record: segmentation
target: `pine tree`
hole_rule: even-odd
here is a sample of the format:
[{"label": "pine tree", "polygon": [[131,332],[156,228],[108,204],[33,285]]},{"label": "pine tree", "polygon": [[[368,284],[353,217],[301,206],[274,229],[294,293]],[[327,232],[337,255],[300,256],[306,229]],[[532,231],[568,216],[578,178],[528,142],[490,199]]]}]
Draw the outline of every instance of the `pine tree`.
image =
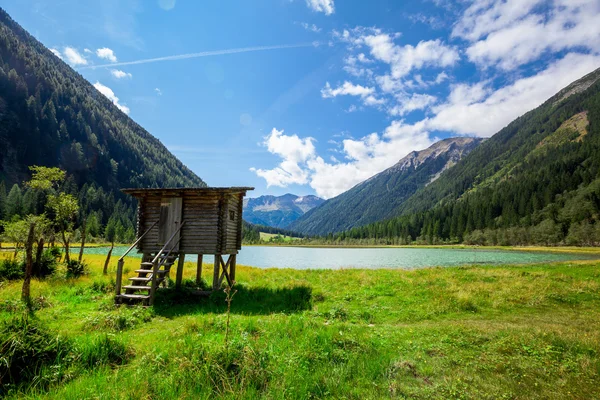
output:
[{"label": "pine tree", "polygon": [[5,214],[6,212],[5,219],[10,220],[14,216],[22,216],[23,208],[23,199],[22,192],[18,184],[14,184],[9,193],[6,199]]}]

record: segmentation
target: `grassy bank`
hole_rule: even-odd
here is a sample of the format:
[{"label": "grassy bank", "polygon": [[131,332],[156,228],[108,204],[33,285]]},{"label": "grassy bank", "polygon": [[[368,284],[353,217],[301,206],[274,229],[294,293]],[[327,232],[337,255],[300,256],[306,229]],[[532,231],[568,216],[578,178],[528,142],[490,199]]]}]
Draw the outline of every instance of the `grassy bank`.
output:
[{"label": "grassy bank", "polygon": [[[259,269],[238,267],[239,287],[231,306],[231,328],[228,347],[224,345],[226,306],[223,293],[202,299],[163,290],[153,309],[112,307],[111,278],[100,275],[103,256],[85,256],[90,266],[90,275],[69,282],[60,276],[33,284],[35,315],[28,320],[71,344],[69,356],[50,361],[36,382],[25,384],[12,397],[71,399],[92,398],[345,398],[458,398],[462,399],[503,398],[600,398],[600,262],[584,262],[538,265],[422,269],[410,271],[396,270],[348,270],[328,271]],[[21,282],[0,283],[0,319],[5,324],[24,313],[18,301]],[[184,276],[191,279],[195,271],[190,263]],[[125,263],[129,271],[135,269],[136,259]]]}]

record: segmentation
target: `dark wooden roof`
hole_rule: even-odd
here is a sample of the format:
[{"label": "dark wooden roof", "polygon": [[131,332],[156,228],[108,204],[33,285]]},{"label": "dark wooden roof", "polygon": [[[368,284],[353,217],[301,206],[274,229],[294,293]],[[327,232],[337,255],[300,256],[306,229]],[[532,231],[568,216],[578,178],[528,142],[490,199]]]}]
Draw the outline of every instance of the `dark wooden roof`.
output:
[{"label": "dark wooden roof", "polygon": [[153,195],[157,194],[164,195],[181,195],[188,194],[201,195],[207,193],[244,193],[250,190],[254,190],[254,187],[198,187],[196,188],[131,188],[121,189],[122,192],[129,194],[135,197],[138,197],[146,195]]}]

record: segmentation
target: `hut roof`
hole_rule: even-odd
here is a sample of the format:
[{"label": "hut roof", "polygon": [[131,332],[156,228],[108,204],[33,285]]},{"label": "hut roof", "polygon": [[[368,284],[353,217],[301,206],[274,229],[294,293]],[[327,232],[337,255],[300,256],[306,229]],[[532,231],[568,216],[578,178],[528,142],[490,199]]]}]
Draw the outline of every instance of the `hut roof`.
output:
[{"label": "hut roof", "polygon": [[135,197],[141,197],[147,195],[154,195],[158,194],[163,195],[186,195],[184,194],[200,195],[208,193],[244,193],[250,190],[254,190],[254,187],[197,187],[193,188],[130,188],[122,189],[121,191],[127,194],[129,194]]}]

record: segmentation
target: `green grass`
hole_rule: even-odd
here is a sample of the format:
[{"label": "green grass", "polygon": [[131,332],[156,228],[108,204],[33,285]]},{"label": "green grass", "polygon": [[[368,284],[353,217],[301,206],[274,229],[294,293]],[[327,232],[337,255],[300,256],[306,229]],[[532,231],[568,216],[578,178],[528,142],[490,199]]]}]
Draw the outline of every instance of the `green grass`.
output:
[{"label": "green grass", "polygon": [[[525,399],[600,398],[600,262],[579,262],[521,266],[477,266],[412,270],[341,270],[331,271],[237,268],[238,289],[231,306],[231,327],[229,345],[225,347],[226,304],[222,292],[205,299],[168,290],[160,291],[154,308],[128,307],[115,308],[112,304],[112,268],[110,277],[100,275],[103,256],[86,256],[91,274],[72,281],[59,276],[33,283],[34,321],[72,345],[72,358],[40,371],[47,385],[25,385],[7,397],[71,399],[94,398],[189,398],[249,398],[294,399],[319,398],[373,399],[386,398]],[[21,282],[0,283],[0,321],[8,321],[23,314],[18,300]],[[186,265],[185,278],[190,280],[195,272],[192,263]],[[139,260],[127,259],[126,269],[132,271]]]},{"label": "green grass", "polygon": [[293,237],[284,235],[274,234],[270,233],[260,232],[260,240],[263,241],[267,242],[272,239],[275,238],[280,237],[283,242],[290,242],[300,239]]}]

